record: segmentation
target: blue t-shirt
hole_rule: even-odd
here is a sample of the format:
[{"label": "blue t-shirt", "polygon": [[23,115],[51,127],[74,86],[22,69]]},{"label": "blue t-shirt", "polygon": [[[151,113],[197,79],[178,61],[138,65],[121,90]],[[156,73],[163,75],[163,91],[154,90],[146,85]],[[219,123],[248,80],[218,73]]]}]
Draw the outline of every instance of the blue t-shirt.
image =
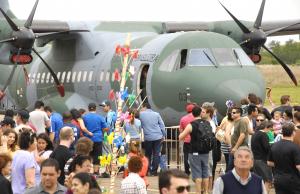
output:
[{"label": "blue t-shirt", "polygon": [[94,142],[102,142],[103,140],[103,135],[102,130],[105,128],[107,128],[107,125],[105,121],[104,117],[101,116],[96,113],[92,112],[89,112],[83,116],[83,120],[86,127],[89,131],[93,133],[93,136],[90,136],[85,133],[84,132],[84,136],[88,137],[89,138]]},{"label": "blue t-shirt", "polygon": [[63,119],[61,115],[62,114],[56,113],[58,112],[53,112],[50,117],[51,125],[50,131],[51,133],[53,132],[55,133],[54,140],[57,141],[59,140],[59,135],[61,127],[62,129],[63,123]]},{"label": "blue t-shirt", "polygon": [[107,126],[108,126],[109,130],[108,134],[109,134],[114,131],[115,125],[116,119],[117,121],[117,116],[115,112],[113,111],[109,111],[107,114],[106,118],[105,118]]}]

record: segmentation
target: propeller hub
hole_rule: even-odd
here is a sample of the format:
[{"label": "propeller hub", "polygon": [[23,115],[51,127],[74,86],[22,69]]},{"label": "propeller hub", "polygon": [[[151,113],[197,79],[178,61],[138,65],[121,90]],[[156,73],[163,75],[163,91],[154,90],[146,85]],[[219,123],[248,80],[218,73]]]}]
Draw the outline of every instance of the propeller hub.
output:
[{"label": "propeller hub", "polygon": [[265,33],[260,29],[256,29],[250,32],[251,33],[246,33],[243,35],[243,39],[246,43],[245,42],[245,46],[252,49],[253,48],[259,48],[263,45],[264,45],[267,39],[267,37]]},{"label": "propeller hub", "polygon": [[16,48],[25,49],[25,50],[30,49],[32,48],[34,44],[35,38],[34,32],[30,29],[28,29],[23,27],[18,31],[13,31],[12,33],[12,37],[15,37],[15,39],[12,43]]}]

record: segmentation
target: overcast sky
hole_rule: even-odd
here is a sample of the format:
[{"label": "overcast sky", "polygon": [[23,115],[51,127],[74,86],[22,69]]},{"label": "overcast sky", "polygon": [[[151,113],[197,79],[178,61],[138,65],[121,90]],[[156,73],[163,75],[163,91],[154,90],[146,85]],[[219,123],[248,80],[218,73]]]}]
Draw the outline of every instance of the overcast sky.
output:
[{"label": "overcast sky", "polygon": [[[88,20],[111,21],[206,21],[227,20],[231,19],[225,11],[219,4],[217,0],[126,0],[76,0],[40,0],[34,19],[51,19],[68,21],[76,20],[83,21]],[[300,0],[267,0],[266,2],[263,21],[300,19]],[[243,20],[254,21],[257,15],[262,0],[220,0],[236,17]],[[34,4],[35,0],[9,0],[11,9],[19,19],[23,19],[27,18]],[[299,40],[299,35],[292,38]]]}]

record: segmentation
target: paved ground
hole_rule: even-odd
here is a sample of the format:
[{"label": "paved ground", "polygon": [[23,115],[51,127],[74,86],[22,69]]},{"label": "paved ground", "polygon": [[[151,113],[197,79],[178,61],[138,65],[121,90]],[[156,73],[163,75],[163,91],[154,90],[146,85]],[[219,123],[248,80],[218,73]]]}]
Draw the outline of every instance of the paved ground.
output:
[{"label": "paved ground", "polygon": [[[158,177],[148,177],[148,178],[150,185],[148,189],[148,194],[155,194],[159,193],[158,188]],[[106,188],[104,189],[109,189],[110,183],[110,179],[108,178],[100,178],[98,181],[99,185],[103,186]],[[124,179],[120,176],[122,175],[119,175],[115,182],[115,192],[113,193],[120,193],[120,189],[121,181]],[[194,184],[192,180],[190,180],[190,183],[192,187],[192,192],[190,193],[195,193]],[[220,168],[219,166],[217,168],[216,175],[218,178],[220,172]],[[275,194],[275,192],[273,188],[270,193],[271,194]]]}]

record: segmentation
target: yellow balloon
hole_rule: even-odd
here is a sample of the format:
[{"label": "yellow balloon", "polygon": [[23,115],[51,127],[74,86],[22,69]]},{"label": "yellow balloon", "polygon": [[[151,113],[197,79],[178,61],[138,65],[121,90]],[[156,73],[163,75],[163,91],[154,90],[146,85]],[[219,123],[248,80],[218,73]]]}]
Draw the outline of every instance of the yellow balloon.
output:
[{"label": "yellow balloon", "polygon": [[109,145],[112,145],[114,137],[114,133],[112,132],[113,133],[109,133],[111,134],[107,137]]},{"label": "yellow balloon", "polygon": [[120,156],[118,159],[118,161],[119,165],[124,165],[125,164],[127,160],[127,156],[125,154],[124,156]]}]

